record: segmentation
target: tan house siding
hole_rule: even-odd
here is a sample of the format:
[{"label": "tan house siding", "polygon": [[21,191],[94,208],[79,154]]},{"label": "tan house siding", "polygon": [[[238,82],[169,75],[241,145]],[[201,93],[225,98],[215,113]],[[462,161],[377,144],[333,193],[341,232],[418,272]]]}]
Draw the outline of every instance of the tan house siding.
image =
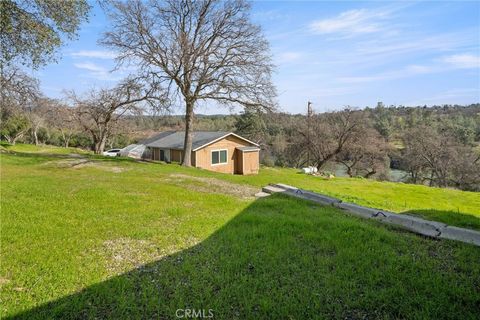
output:
[{"label": "tan house siding", "polygon": [[239,167],[243,167],[242,168],[239,173],[246,175],[253,174],[257,174],[259,170],[259,152],[257,151],[252,151],[248,152],[240,152],[238,153],[242,153],[242,162],[238,163]]},{"label": "tan house siding", "polygon": [[[201,149],[196,151],[196,167],[218,172],[235,174],[235,159],[238,151],[234,148],[241,146],[249,146],[250,144],[243,140],[231,135],[221,140],[207,146]],[[224,150],[227,150],[227,164],[221,164],[211,165],[211,152],[215,150]]]},{"label": "tan house siding", "polygon": [[[236,149],[240,147],[248,147],[254,144],[232,135],[230,135],[222,139],[204,147],[196,151],[192,151],[191,159],[192,165],[195,167],[217,172],[233,174],[254,174],[258,173],[259,165],[259,151],[243,151]],[[161,149],[166,151],[166,160],[173,162],[181,162],[183,150],[171,149]],[[227,163],[212,164],[212,151],[219,151],[222,150],[227,150]],[[154,160],[160,160],[160,148],[155,147],[151,147],[151,158]]]},{"label": "tan house siding", "polygon": [[158,148],[152,148],[152,160],[160,160],[160,149]]},{"label": "tan house siding", "polygon": [[182,152],[181,150],[177,150],[171,149],[170,154],[172,163],[173,162],[181,162],[182,158]]}]

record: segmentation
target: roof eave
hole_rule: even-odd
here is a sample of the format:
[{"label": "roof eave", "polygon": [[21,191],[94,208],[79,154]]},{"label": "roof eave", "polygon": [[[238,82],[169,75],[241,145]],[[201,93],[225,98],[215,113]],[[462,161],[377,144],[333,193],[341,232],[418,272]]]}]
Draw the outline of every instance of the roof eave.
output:
[{"label": "roof eave", "polygon": [[247,139],[236,134],[232,132],[226,134],[225,135],[211,141],[194,149],[192,149],[193,152],[197,151],[205,147],[223,139],[231,135],[232,135],[253,145],[257,147],[259,147],[259,145]]}]

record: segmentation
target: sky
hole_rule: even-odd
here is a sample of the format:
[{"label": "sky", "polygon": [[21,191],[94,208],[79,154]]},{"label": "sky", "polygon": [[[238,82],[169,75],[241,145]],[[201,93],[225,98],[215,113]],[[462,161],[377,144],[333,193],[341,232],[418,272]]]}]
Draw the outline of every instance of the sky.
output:
[{"label": "sky", "polygon": [[[251,19],[261,27],[271,47],[271,51],[276,68],[273,79],[278,92],[278,103],[282,111],[293,113],[305,113],[307,102],[311,101],[316,112],[337,110],[347,106],[359,108],[374,106],[380,101],[387,105],[404,105],[467,104],[480,102],[480,1],[363,2],[357,1],[253,1]],[[41,80],[41,87],[46,95],[61,99],[63,90],[74,90],[81,92],[93,87],[110,87],[128,74],[129,70],[114,71],[114,53],[96,43],[108,26],[108,21],[102,11],[92,2],[93,8],[89,21],[81,26],[78,39],[67,43],[60,51],[60,60],[45,67],[33,74]],[[205,103],[198,107],[197,113],[212,114],[238,112],[240,109],[220,109],[215,104]]]}]

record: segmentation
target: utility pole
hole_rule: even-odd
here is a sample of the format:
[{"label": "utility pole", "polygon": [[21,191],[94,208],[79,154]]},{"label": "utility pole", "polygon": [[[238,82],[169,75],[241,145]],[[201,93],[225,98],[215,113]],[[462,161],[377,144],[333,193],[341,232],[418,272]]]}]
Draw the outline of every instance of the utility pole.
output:
[{"label": "utility pole", "polygon": [[310,166],[310,150],[311,146],[310,127],[310,120],[313,113],[312,104],[309,100],[307,103],[307,139],[308,143],[307,152],[307,164],[309,168]]}]

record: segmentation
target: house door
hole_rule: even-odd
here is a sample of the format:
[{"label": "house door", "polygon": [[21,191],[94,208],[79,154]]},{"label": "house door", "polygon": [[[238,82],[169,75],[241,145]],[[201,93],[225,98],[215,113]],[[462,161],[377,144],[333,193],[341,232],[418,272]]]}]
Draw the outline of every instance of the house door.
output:
[{"label": "house door", "polygon": [[170,149],[160,149],[159,152],[159,160],[167,162],[170,162]]}]

